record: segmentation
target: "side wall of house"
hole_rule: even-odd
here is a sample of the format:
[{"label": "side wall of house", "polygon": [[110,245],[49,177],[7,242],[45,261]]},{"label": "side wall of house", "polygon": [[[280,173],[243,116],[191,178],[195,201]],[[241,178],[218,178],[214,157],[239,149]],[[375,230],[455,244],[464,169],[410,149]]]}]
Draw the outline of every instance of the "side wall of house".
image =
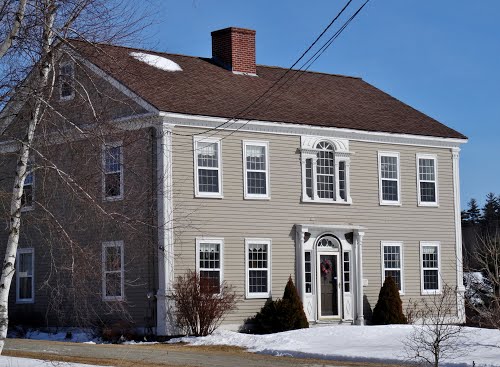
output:
[{"label": "side wall of house", "polygon": [[[367,281],[364,291],[368,301],[366,315],[375,305],[382,282],[381,241],[403,241],[404,267],[404,302],[421,297],[420,241],[439,241],[441,248],[441,272],[444,283],[456,286],[456,260],[452,154],[450,149],[350,141],[351,160],[350,174],[352,205],[301,203],[300,136],[242,132],[215,134],[211,132],[206,136],[225,137],[222,141],[223,198],[194,198],[193,167],[193,138],[188,135],[203,133],[200,129],[175,126],[173,140],[173,158],[176,276],[195,267],[195,237],[224,238],[224,279],[234,286],[242,297],[237,309],[224,321],[229,324],[241,324],[242,320],[256,313],[264,303],[265,299],[245,299],[245,238],[272,238],[272,297],[281,297],[288,277],[295,275],[295,224],[352,224],[366,227],[363,248],[364,277]],[[242,145],[243,139],[269,142],[270,182],[270,200],[244,200]],[[379,198],[378,151],[400,152],[402,206],[380,206]],[[418,207],[417,202],[416,153],[428,153],[437,155],[439,207]]]},{"label": "side wall of house", "polygon": [[[23,212],[19,247],[33,247],[35,252],[35,302],[23,304],[16,303],[16,275],[10,293],[11,320],[15,323],[18,315],[27,322],[56,325],[79,323],[74,311],[68,311],[71,304],[80,307],[80,312],[85,314],[85,301],[99,313],[91,321],[123,316],[122,307],[136,325],[154,324],[156,302],[153,296],[157,287],[157,273],[155,215],[156,181],[155,134],[152,128],[130,131],[123,130],[107,122],[113,119],[147,113],[145,107],[123,93],[79,62],[75,62],[74,96],[67,100],[59,101],[59,87],[57,83],[51,104],[38,128],[35,141],[36,152],[31,154],[37,168],[35,175],[34,210]],[[124,241],[125,303],[102,302],[102,244],[106,241]],[[124,200],[103,201],[103,171],[102,148],[105,143],[121,142],[123,147]],[[0,193],[2,225],[0,229],[0,250],[5,248],[8,234],[8,220],[16,154],[0,154]],[[28,102],[2,136],[3,140],[24,137],[31,107]],[[75,135],[74,126],[87,126],[91,124],[95,128],[84,137]],[[68,300],[72,291],[78,297]],[[76,265],[67,264],[74,257]],[[32,315],[33,320],[26,320],[26,315]],[[63,173],[58,173],[53,167],[61,169]],[[83,286],[84,280],[88,281],[88,287]],[[65,141],[69,143],[56,144]]]}]

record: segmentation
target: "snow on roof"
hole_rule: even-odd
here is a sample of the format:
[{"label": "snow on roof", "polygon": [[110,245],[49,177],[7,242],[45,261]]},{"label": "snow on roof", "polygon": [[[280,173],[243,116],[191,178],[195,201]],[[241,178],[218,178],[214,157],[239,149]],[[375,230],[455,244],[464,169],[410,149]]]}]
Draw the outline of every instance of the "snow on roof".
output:
[{"label": "snow on roof", "polygon": [[182,68],[178,64],[171,60],[167,58],[161,56],[150,54],[139,52],[131,52],[130,55],[136,59],[149,65],[162,70],[172,72],[178,71],[182,71]]}]

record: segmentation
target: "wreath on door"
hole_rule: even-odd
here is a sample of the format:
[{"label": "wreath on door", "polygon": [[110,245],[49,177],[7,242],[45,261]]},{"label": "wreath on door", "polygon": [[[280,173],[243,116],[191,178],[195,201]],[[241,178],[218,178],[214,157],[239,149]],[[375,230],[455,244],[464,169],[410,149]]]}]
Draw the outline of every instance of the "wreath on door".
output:
[{"label": "wreath on door", "polygon": [[329,274],[332,273],[333,269],[332,263],[330,260],[326,259],[320,263],[320,267],[322,275],[325,277]]}]

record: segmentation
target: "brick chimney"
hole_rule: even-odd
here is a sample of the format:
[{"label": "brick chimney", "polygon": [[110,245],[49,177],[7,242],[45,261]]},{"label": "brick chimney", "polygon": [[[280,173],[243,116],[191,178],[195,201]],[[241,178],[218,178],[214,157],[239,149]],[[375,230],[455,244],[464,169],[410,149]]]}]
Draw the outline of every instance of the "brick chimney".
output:
[{"label": "brick chimney", "polygon": [[236,73],[256,75],[255,37],[256,32],[254,30],[231,27],[211,32],[212,40],[212,59],[221,66]]}]

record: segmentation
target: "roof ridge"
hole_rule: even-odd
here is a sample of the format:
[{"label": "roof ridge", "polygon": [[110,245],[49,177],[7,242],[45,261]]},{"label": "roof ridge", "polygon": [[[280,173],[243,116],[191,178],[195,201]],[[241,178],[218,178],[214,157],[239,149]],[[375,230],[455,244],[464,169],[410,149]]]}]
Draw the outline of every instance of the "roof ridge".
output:
[{"label": "roof ridge", "polygon": [[[73,41],[84,43],[88,43],[101,45],[118,48],[126,49],[130,50],[147,52],[152,53],[158,54],[169,55],[202,59],[212,59],[209,57],[198,56],[175,53],[154,50],[142,48],[119,45],[103,42],[89,42],[84,40],[76,39],[71,39],[70,42]],[[301,71],[307,73],[319,74],[338,77],[342,77],[355,79],[362,80],[362,77],[354,76],[347,75],[343,74],[330,73],[318,71],[308,70],[303,71],[299,69],[290,69],[293,71]],[[271,68],[276,69],[289,70],[290,68],[281,66],[260,64],[255,65],[259,67]]]}]

